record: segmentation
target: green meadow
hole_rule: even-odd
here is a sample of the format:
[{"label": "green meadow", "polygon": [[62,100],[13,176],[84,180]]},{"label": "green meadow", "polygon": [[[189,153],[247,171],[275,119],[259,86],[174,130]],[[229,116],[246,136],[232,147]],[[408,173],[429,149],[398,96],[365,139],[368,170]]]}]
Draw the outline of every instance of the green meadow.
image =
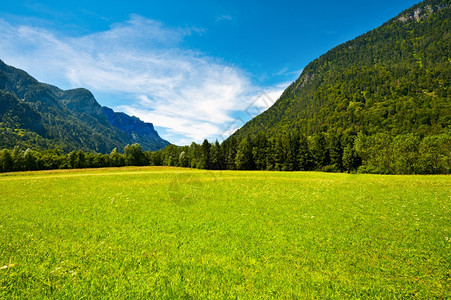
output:
[{"label": "green meadow", "polygon": [[245,298],[327,298],[331,299],[354,298],[451,298],[451,176],[395,176],[339,174],[310,172],[206,171],[176,168],[143,167],[110,169],[32,172],[0,174],[0,298],[183,298]]}]

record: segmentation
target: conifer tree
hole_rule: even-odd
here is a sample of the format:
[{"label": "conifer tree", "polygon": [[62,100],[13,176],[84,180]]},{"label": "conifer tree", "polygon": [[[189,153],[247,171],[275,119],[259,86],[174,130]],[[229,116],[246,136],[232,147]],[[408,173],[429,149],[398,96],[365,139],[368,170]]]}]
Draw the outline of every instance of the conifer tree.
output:
[{"label": "conifer tree", "polygon": [[236,157],[236,166],[238,170],[251,170],[255,169],[255,165],[253,159],[252,150],[252,146],[248,139],[244,138],[245,139],[242,139],[238,147]]},{"label": "conifer tree", "polygon": [[299,144],[299,152],[298,156],[299,162],[299,170],[303,171],[307,171],[312,170],[313,166],[312,165],[312,159],[311,154],[309,149],[308,140],[306,136],[304,135],[300,135]]},{"label": "conifer tree", "polygon": [[327,148],[327,143],[325,138],[324,133],[318,133],[312,136],[312,155],[315,167],[318,170],[328,165],[330,161],[329,156],[329,152]]}]

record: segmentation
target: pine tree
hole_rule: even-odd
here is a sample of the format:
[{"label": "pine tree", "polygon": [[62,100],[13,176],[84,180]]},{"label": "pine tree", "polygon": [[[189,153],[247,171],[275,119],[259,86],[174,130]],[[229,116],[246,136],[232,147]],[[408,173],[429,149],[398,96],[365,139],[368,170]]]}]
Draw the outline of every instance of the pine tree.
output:
[{"label": "pine tree", "polygon": [[268,153],[267,148],[267,143],[268,145],[267,139],[264,133],[263,132],[259,132],[255,137],[253,143],[253,149],[252,151],[253,157],[256,167],[257,170],[266,170],[267,166],[267,157]]},{"label": "pine tree", "polygon": [[230,143],[228,148],[227,163],[227,169],[232,170],[236,170],[236,159],[238,144],[236,139],[232,136],[229,140],[230,140]]},{"label": "pine tree", "polygon": [[198,166],[199,169],[211,169],[211,144],[205,139],[201,146],[201,155],[200,160]]},{"label": "pine tree", "polygon": [[253,160],[252,150],[252,146],[250,142],[249,142],[247,138],[243,138],[245,139],[242,139],[238,147],[236,157],[236,166],[238,170],[251,170],[255,169],[255,164]]},{"label": "pine tree", "polygon": [[329,148],[330,164],[338,171],[342,171],[343,169],[342,161],[343,153],[343,149],[340,140],[341,136],[337,133],[331,132],[329,135]]},{"label": "pine tree", "polygon": [[298,134],[293,134],[289,133],[287,137],[288,143],[288,148],[286,152],[287,154],[284,164],[284,170],[291,171],[298,171],[299,169],[299,140],[300,138]]},{"label": "pine tree", "polygon": [[219,170],[224,169],[224,159],[223,159],[221,146],[217,140],[216,140],[214,145],[211,146],[211,169],[215,170]]},{"label": "pine tree", "polygon": [[1,167],[3,172],[9,172],[14,170],[14,162],[11,153],[11,151],[7,149],[5,149],[0,152],[0,161]]},{"label": "pine tree", "polygon": [[324,133],[318,133],[314,135],[313,134],[312,143],[312,150],[311,150],[315,167],[318,170],[328,165],[330,161],[329,156],[329,152],[327,148],[327,143],[325,138]]},{"label": "pine tree", "polygon": [[299,162],[299,170],[304,171],[308,171],[313,169],[312,160],[311,154],[309,149],[308,140],[306,136],[304,135],[300,135],[299,144],[299,152],[298,156]]}]

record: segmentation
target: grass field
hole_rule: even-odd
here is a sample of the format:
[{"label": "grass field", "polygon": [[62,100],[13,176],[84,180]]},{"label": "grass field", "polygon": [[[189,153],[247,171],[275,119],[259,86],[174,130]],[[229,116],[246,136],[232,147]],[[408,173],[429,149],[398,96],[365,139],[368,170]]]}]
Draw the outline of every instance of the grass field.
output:
[{"label": "grass field", "polygon": [[136,298],[351,298],[451,298],[451,176],[394,176],[337,174],[306,172],[297,173],[261,172],[212,172],[186,169],[145,167],[128,168],[0,174],[0,298],[38,298],[42,297],[69,298],[125,297]]}]

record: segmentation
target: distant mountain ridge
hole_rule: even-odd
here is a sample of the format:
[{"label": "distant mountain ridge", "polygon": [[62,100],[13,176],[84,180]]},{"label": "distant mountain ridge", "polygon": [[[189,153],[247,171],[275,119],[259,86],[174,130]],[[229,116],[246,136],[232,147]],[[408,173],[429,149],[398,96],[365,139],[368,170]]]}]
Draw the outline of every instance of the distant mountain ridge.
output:
[{"label": "distant mountain ridge", "polygon": [[152,123],[146,123],[141,121],[138,117],[130,116],[122,112],[115,112],[110,108],[106,107],[102,107],[103,112],[104,114],[112,125],[120,130],[126,135],[128,139],[134,143],[139,143],[144,149],[148,149],[153,151],[162,149],[170,144],[170,143],[160,138]]},{"label": "distant mountain ridge", "polygon": [[[151,123],[138,122],[139,119],[124,115],[121,128],[117,127],[109,121],[103,109],[94,97],[90,91],[81,88],[64,91],[54,86],[39,82],[24,71],[7,65],[0,59],[0,148],[11,148],[15,146],[28,147],[36,149],[45,149],[58,148],[68,151],[76,150],[93,151],[101,153],[109,153],[115,148],[122,150],[127,144],[140,143],[144,150],[159,150],[170,143],[161,139]],[[133,134],[125,130],[130,126],[134,129]],[[133,124],[127,127],[127,120]]]},{"label": "distant mountain ridge", "polygon": [[288,87],[272,107],[250,121],[234,133],[233,137],[239,139],[254,136],[263,131],[267,137],[274,137],[281,133],[299,132],[308,136],[322,132],[336,131],[355,136],[359,132],[370,135],[380,132],[386,132],[393,136],[401,134],[414,133],[423,136],[444,133],[451,125],[451,0],[426,0],[408,9],[379,27],[332,49],[306,66],[299,78]]}]

